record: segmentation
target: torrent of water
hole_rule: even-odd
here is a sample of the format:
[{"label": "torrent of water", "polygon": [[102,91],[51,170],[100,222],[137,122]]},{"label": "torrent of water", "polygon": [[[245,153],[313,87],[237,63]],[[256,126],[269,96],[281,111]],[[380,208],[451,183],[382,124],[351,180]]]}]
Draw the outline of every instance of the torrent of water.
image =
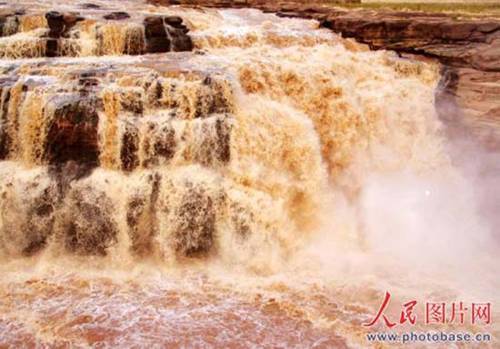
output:
[{"label": "torrent of water", "polygon": [[[349,280],[360,273],[343,270],[356,259],[362,266],[374,252],[387,253],[380,241],[405,237],[408,223],[420,219],[419,202],[443,187],[461,191],[465,182],[448,155],[443,128],[434,110],[434,95],[440,75],[435,64],[408,60],[386,51],[370,52],[366,47],[322,29],[313,21],[280,18],[252,10],[220,10],[150,7],[137,0],[119,4],[97,1],[99,7],[82,10],[78,1],[65,1],[62,6],[21,1],[28,13],[6,17],[0,39],[0,253],[6,277],[0,286],[1,302],[0,343],[132,345],[150,343],[184,346],[218,345],[236,334],[223,326],[229,322],[242,332],[241,345],[360,346],[362,341],[360,321],[368,317],[369,307],[377,303],[380,292],[368,278],[363,286],[339,288],[338,279]],[[81,13],[65,20],[64,32],[56,33],[49,21],[58,16],[40,14],[54,9]],[[410,189],[418,192],[402,202],[401,222],[389,208],[395,185],[401,194]],[[480,227],[476,240],[487,246],[488,234],[465,201],[458,210]],[[131,19],[104,22],[101,16],[114,8],[125,6]],[[311,279],[289,285],[290,273]],[[192,340],[175,337],[176,331],[188,331]],[[380,215],[391,228],[380,230]],[[446,245],[450,236],[445,233],[437,242]],[[71,313],[67,306],[79,301],[79,308]],[[213,322],[202,321],[207,312],[213,316]],[[27,315],[33,306],[37,315]],[[48,315],[46,326],[39,320]]]}]

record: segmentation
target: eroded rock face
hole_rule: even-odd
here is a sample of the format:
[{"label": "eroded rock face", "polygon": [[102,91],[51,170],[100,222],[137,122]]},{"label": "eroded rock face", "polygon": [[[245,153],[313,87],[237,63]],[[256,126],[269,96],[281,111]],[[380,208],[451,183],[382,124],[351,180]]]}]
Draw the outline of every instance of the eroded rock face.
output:
[{"label": "eroded rock face", "polygon": [[[138,256],[148,256],[158,250],[159,241],[168,248],[170,255],[195,256],[206,254],[212,250],[216,233],[215,222],[216,211],[214,194],[208,191],[209,183],[194,185],[180,181],[173,188],[161,189],[161,181],[171,182],[169,170],[195,164],[200,169],[211,168],[207,177],[214,176],[215,171],[226,166],[230,159],[231,121],[234,117],[232,89],[224,74],[187,71],[183,68],[193,54],[179,56],[175,66],[168,68],[152,54],[131,62],[129,57],[110,63],[100,59],[96,62],[77,62],[56,59],[42,64],[37,61],[7,63],[1,66],[4,77],[0,81],[0,141],[2,160],[0,183],[0,252],[18,256],[36,254],[52,241],[59,252],[87,256],[105,256],[120,241],[119,236],[128,236],[129,251]],[[24,174],[27,170],[23,166],[32,167],[43,174],[33,178],[22,175],[18,182],[9,178],[19,167]],[[158,240],[158,223],[167,219],[170,231],[167,238]],[[168,196],[168,190],[180,192],[178,198],[159,207],[159,195]],[[181,23],[181,19],[170,18],[172,26]],[[146,178],[128,182],[128,176]],[[118,182],[123,187],[112,187]]]},{"label": "eroded rock face", "polygon": [[81,255],[107,255],[107,249],[117,242],[118,229],[114,214],[113,204],[108,196],[104,191],[96,187],[82,184],[75,187],[70,191],[65,199],[64,209],[60,212],[60,216],[57,223],[56,230],[66,250],[71,253],[75,253]]},{"label": "eroded rock face", "polygon": [[443,14],[430,14],[382,11],[377,13],[364,11],[338,11],[323,20],[322,25],[342,34],[346,37],[352,37],[361,42],[368,44],[374,49],[389,49],[401,52],[421,54],[436,58],[445,65],[456,67],[469,67],[483,71],[500,71],[500,61],[491,58],[500,55],[500,21],[486,19],[458,20]]},{"label": "eroded rock face", "polygon": [[0,12],[0,38],[0,57],[11,58],[24,58],[70,56],[113,55],[120,54],[138,55],[146,53],[154,53],[174,51],[190,51],[194,47],[188,34],[189,30],[184,24],[182,18],[177,16],[145,16],[141,14],[132,14],[122,11],[105,11],[91,4],[82,4],[73,11],[63,12],[51,9],[45,12],[30,8],[25,11],[17,11],[13,9]]},{"label": "eroded rock face", "polygon": [[45,18],[47,19],[47,23],[49,27],[49,36],[53,38],[57,38],[61,36],[65,27],[64,19],[62,14],[56,11],[50,11],[45,14]]},{"label": "eroded rock face", "polygon": [[442,88],[436,94],[436,107],[440,114],[441,119],[445,121],[452,136],[457,136],[461,139],[471,137],[478,138],[486,148],[495,151],[500,148],[500,103],[498,99],[500,92],[500,72],[486,72],[470,68],[461,68],[445,67],[442,71]]},{"label": "eroded rock face", "polygon": [[173,221],[172,233],[171,242],[176,253],[186,256],[193,256],[210,252],[214,244],[216,227],[216,198],[202,186],[191,183],[187,183],[181,199],[174,207],[173,213],[176,218]]},{"label": "eroded rock face", "polygon": [[7,132],[8,124],[8,119],[7,114],[8,110],[8,106],[10,98],[10,90],[12,85],[12,81],[6,80],[2,81],[0,87],[0,161],[6,158],[8,154],[9,142],[9,136]]},{"label": "eroded rock face", "polygon": [[45,157],[50,164],[59,163],[70,161],[85,163],[96,166],[98,163],[99,154],[98,135],[98,117],[97,112],[99,101],[95,96],[91,97],[87,97],[78,95],[56,96],[49,102],[54,109],[53,116],[48,129],[47,144],[45,148]]},{"label": "eroded rock face", "polygon": [[187,36],[188,29],[182,22],[182,18],[175,16],[151,16],[145,18],[144,21],[145,33],[147,52],[154,53],[173,51],[190,51],[194,48],[192,42],[189,36]]}]

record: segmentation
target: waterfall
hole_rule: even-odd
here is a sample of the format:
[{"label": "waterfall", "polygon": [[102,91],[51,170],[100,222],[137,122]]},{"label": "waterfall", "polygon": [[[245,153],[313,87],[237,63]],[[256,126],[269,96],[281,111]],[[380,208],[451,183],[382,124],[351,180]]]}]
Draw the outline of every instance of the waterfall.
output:
[{"label": "waterfall", "polygon": [[[303,21],[287,20],[284,32],[271,22],[272,17],[251,12],[256,22],[233,31],[231,14],[189,12],[183,13],[186,22],[191,26],[195,53],[132,58],[94,59],[54,59],[41,67],[37,62],[18,63],[15,59],[2,64],[8,78],[3,88],[2,131],[7,175],[2,178],[2,190],[15,186],[28,186],[13,174],[38,168],[47,173],[47,190],[58,195],[24,201],[23,195],[31,195],[18,188],[11,194],[26,207],[7,206],[2,211],[2,220],[33,221],[30,215],[41,205],[51,207],[42,218],[51,221],[51,228],[32,236],[21,229],[15,234],[26,235],[17,247],[8,245],[9,254],[30,255],[54,244],[68,253],[99,255],[128,250],[131,256],[137,251],[169,258],[176,256],[221,255],[225,258],[242,258],[249,263],[263,263],[266,253],[288,255],[318,228],[330,187],[339,186],[354,197],[363,184],[365,173],[376,170],[395,171],[408,166],[420,171],[449,167],[433,105],[433,93],[438,77],[436,66],[402,60],[388,53],[372,53]],[[97,53],[119,55],[129,51],[140,52],[145,37],[140,25],[95,22]],[[195,26],[199,16],[212,16],[209,28]],[[170,25],[161,19],[167,40],[174,43]],[[1,223],[2,236],[10,233],[9,225]],[[379,152],[391,152],[391,158],[380,159]]]},{"label": "waterfall", "polygon": [[[359,322],[370,312],[358,302],[375,305],[379,291],[372,280],[392,280],[397,270],[418,264],[416,255],[423,240],[431,252],[433,241],[445,250],[452,240],[457,249],[470,247],[467,229],[474,229],[476,239],[489,244],[461,174],[450,157],[444,132],[435,110],[434,99],[440,68],[434,63],[406,59],[387,51],[370,51],[366,46],[344,39],[313,21],[278,17],[255,10],[219,10],[200,8],[147,6],[141,1],[95,1],[90,4],[67,0],[60,6],[23,0],[24,12],[11,11],[2,18],[0,44],[0,254],[9,282],[0,283],[0,296],[39,312],[29,322],[36,334],[26,333],[25,316],[0,301],[0,307],[12,320],[0,320],[0,334],[14,344],[9,328],[24,340],[38,343],[119,346],[153,344],[189,346],[194,342],[177,340],[174,334],[199,322],[203,333],[223,335],[221,323],[234,320],[241,332],[260,333],[262,326],[277,326],[272,338],[241,338],[245,342],[281,346],[312,345],[326,337],[328,347],[347,347],[345,339],[359,345]],[[58,313],[36,297],[57,303],[79,304],[72,312]],[[11,272],[28,267],[29,280],[20,282]],[[114,323],[135,323],[134,331],[124,326],[116,337]],[[10,293],[19,284],[20,297]],[[359,275],[358,284],[344,285]],[[141,282],[142,272],[152,277]],[[453,196],[453,206],[443,198]],[[40,324],[47,313],[47,327]]]}]

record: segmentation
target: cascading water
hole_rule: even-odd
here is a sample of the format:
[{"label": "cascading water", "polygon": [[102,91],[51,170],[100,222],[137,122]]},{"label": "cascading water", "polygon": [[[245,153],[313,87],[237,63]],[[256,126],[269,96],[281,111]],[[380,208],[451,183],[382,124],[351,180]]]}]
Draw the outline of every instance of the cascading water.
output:
[{"label": "cascading water", "polygon": [[[66,1],[60,6],[21,1],[25,12],[12,12],[2,24],[0,75],[0,257],[3,262],[0,289],[0,345],[109,346],[124,345],[217,346],[230,341],[234,347],[251,345],[340,347],[364,345],[362,321],[369,317],[382,291],[376,281],[397,285],[382,240],[408,238],[408,224],[430,216],[419,211],[431,194],[439,197],[442,186],[461,195],[466,184],[448,155],[443,129],[434,109],[434,93],[439,77],[437,65],[407,60],[388,52],[369,52],[365,47],[317,27],[317,22],[282,18],[252,10],[221,10],[151,7],[139,1],[95,2],[95,6]],[[488,245],[488,230],[473,213],[473,204],[464,196],[460,207],[441,208],[442,201],[432,202],[447,215],[464,214],[475,229],[480,247]],[[401,201],[401,216],[394,218],[390,205],[395,186],[410,199]],[[125,20],[103,20],[103,15],[123,7],[132,17]],[[432,241],[446,246],[448,229]],[[380,229],[377,214],[386,219],[387,230]],[[448,294],[447,283],[430,289]],[[376,258],[379,269],[365,266]],[[457,248],[470,240],[457,238]],[[423,240],[433,236],[426,226]],[[403,287],[402,298],[414,294]],[[399,267],[408,272],[406,263],[403,257]],[[366,267],[368,276],[355,269]]]}]

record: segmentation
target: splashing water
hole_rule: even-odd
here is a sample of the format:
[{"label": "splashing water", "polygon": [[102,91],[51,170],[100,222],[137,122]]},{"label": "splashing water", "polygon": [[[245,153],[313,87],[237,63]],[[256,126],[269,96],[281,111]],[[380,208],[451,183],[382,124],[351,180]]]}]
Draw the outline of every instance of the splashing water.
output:
[{"label": "splashing water", "polygon": [[[493,227],[479,215],[474,185],[453,162],[443,128],[434,110],[434,94],[439,78],[437,65],[407,60],[385,51],[369,52],[365,47],[319,28],[315,21],[282,18],[252,10],[221,10],[151,7],[138,1],[121,3],[100,2],[58,40],[58,57],[46,60],[48,21],[38,13],[26,13],[14,24],[4,25],[0,44],[0,159],[0,253],[2,276],[0,283],[0,345],[25,346],[206,346],[355,347],[366,346],[363,323],[372,316],[387,289],[402,303],[407,299],[489,301],[498,304],[494,259],[499,247],[492,237]],[[147,15],[180,16],[187,27],[195,51],[147,54],[148,41],[143,20]],[[119,7],[132,15],[129,21],[101,22],[101,15]],[[182,37],[163,19],[170,52]],[[79,2],[64,2],[59,11],[82,11]],[[58,7],[21,1],[40,12]]]}]

